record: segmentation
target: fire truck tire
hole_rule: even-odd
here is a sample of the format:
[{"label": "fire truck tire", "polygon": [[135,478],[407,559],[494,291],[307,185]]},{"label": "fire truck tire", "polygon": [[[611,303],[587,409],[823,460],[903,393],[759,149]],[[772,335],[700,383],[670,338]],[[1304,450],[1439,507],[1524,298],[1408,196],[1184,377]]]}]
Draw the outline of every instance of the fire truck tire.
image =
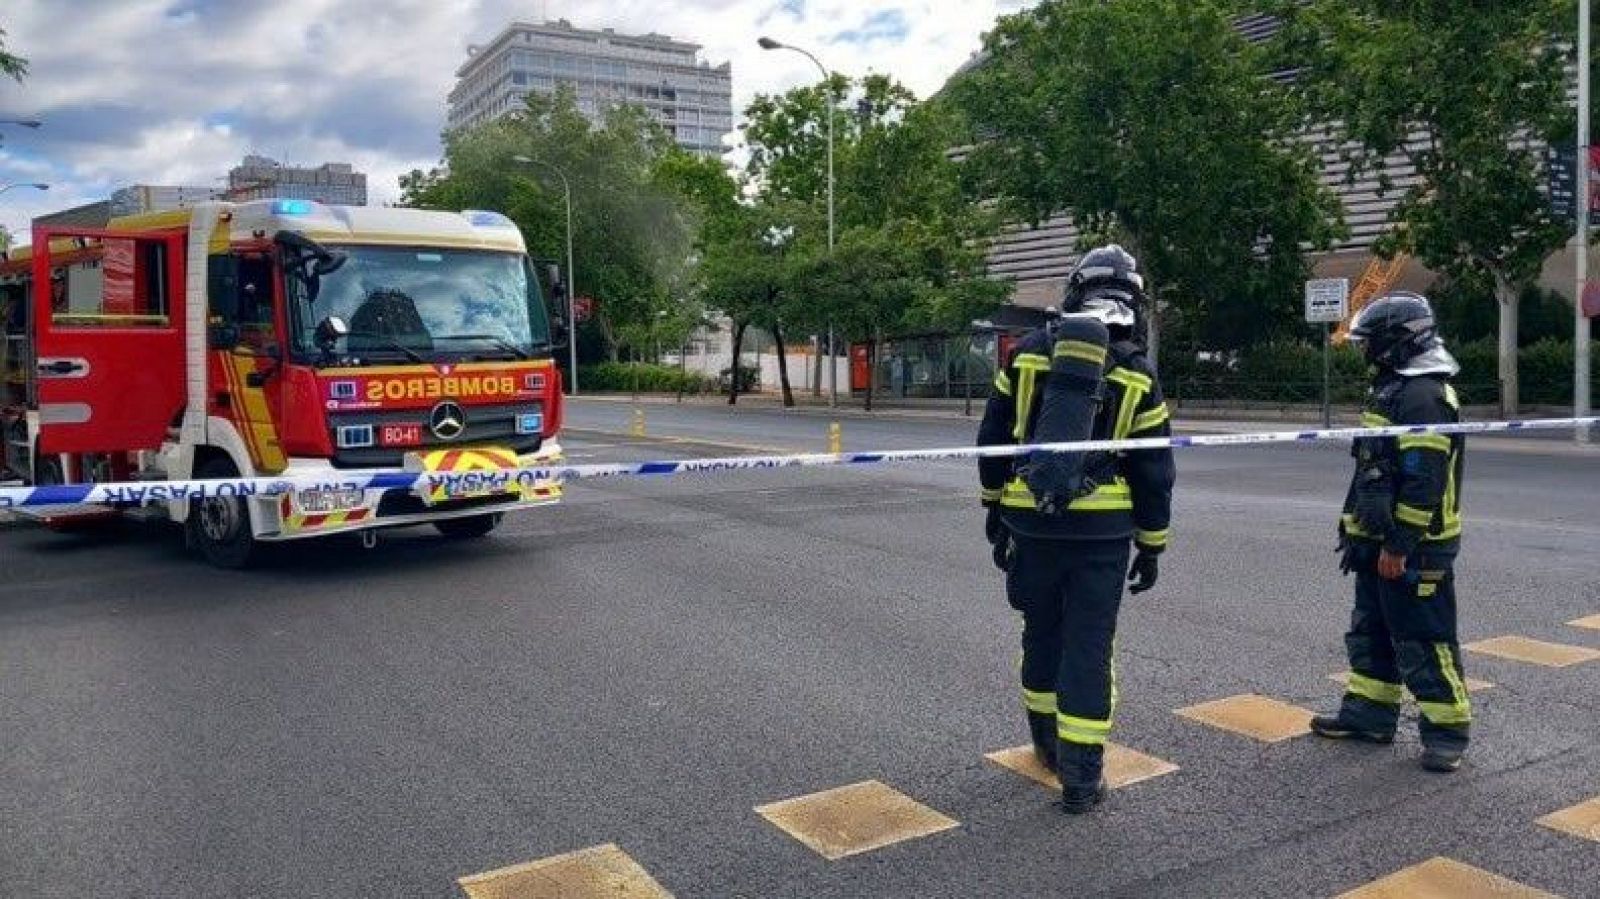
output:
[{"label": "fire truck tire", "polygon": [[[212,497],[193,502],[186,525],[190,542],[210,565],[226,569],[246,569],[255,561],[259,545],[253,536],[248,510],[243,499],[236,497]],[[204,479],[238,477],[239,471],[230,459],[218,456],[209,458],[196,467],[195,478]]]},{"label": "fire truck tire", "polygon": [[434,527],[445,537],[451,539],[475,539],[485,537],[499,525],[503,516],[498,513],[442,520],[434,523]]}]

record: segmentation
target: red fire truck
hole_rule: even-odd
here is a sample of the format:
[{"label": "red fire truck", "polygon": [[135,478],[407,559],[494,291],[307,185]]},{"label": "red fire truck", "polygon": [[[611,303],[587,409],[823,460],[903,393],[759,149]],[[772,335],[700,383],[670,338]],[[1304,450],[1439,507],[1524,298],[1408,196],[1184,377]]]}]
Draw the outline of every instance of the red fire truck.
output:
[{"label": "red fire truck", "polygon": [[[560,457],[561,380],[551,355],[567,329],[559,319],[560,269],[531,263],[515,224],[498,213],[334,206],[293,199],[214,204],[113,220],[101,228],[35,226],[31,246],[0,257],[0,303],[7,337],[0,373],[0,427],[5,435],[0,483],[40,484],[304,476],[326,486],[267,495],[145,500],[134,490],[121,510],[144,509],[182,524],[190,544],[215,566],[242,567],[263,543],[358,531],[369,546],[379,528],[427,523],[450,537],[479,537],[496,528],[504,513],[558,502],[559,484],[502,478],[453,478],[462,488],[367,490],[340,473],[377,467],[427,472],[488,472],[547,464]],[[99,506],[20,510],[56,524],[107,511]]]}]

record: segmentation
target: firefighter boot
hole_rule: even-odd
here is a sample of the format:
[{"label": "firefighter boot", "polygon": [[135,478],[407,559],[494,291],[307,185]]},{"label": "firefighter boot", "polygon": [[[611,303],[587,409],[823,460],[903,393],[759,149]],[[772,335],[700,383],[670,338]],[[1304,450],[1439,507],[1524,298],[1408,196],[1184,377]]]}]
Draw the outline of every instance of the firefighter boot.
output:
[{"label": "firefighter boot", "polygon": [[1055,715],[1029,711],[1028,717],[1034,755],[1041,765],[1051,771],[1056,771],[1056,746],[1057,740]]},{"label": "firefighter boot", "polygon": [[1084,814],[1105,800],[1108,786],[1103,776],[1103,746],[1087,745],[1060,740],[1057,745],[1057,769],[1062,785],[1062,810],[1068,814]]},{"label": "firefighter boot", "polygon": [[1329,739],[1352,740],[1383,745],[1392,743],[1398,722],[1399,706],[1376,702],[1362,697],[1346,694],[1339,712],[1333,715],[1320,715],[1313,717],[1310,723],[1311,730],[1318,735]]},{"label": "firefighter boot", "polygon": [[1425,770],[1440,773],[1450,773],[1459,769],[1468,743],[1468,725],[1447,726],[1433,724],[1424,719],[1420,726],[1423,749],[1420,764]]}]

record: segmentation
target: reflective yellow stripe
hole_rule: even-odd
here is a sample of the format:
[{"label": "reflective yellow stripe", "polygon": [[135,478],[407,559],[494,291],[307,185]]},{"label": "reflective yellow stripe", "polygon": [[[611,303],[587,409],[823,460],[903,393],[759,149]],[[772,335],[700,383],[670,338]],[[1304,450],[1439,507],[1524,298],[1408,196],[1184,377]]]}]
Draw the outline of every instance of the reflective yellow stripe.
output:
[{"label": "reflective yellow stripe", "polygon": [[1057,697],[1055,692],[1032,691],[1024,687],[1022,692],[1025,705],[1028,711],[1036,713],[1053,715],[1057,713]]},{"label": "reflective yellow stripe", "polygon": [[1080,718],[1063,714],[1057,714],[1057,732],[1060,739],[1082,745],[1105,745],[1112,726],[1111,721]]},{"label": "reflective yellow stripe", "polygon": [[1386,417],[1380,414],[1372,412],[1363,412],[1361,419],[1361,426],[1370,428],[1375,427],[1387,427],[1392,426],[1392,422]]},{"label": "reflective yellow stripe", "polygon": [[1341,520],[1346,534],[1350,536],[1359,537],[1370,537],[1375,536],[1370,534],[1362,528],[1356,520],[1353,514],[1346,513],[1342,515]]},{"label": "reflective yellow stripe", "polygon": [[1103,365],[1106,357],[1106,351],[1105,347],[1081,341],[1071,340],[1063,340],[1057,342],[1054,347],[1054,356],[1078,360],[1097,365]]},{"label": "reflective yellow stripe", "polygon": [[1400,685],[1386,682],[1355,673],[1351,673],[1347,682],[1347,692],[1383,704],[1393,705],[1400,704],[1402,697],[1402,689]]},{"label": "reflective yellow stripe", "polygon": [[1130,433],[1137,434],[1157,427],[1170,420],[1170,411],[1166,403],[1163,402],[1154,408],[1138,415],[1133,420]]},{"label": "reflective yellow stripe", "polygon": [[997,502],[1002,498],[1003,492],[1001,489],[980,488],[980,499],[985,502]]},{"label": "reflective yellow stripe", "polygon": [[999,371],[996,375],[993,384],[995,390],[1002,395],[1007,396],[1012,396],[1012,387],[1010,379],[1005,371]]},{"label": "reflective yellow stripe", "polygon": [[1049,359],[1036,354],[1018,354],[1013,363],[1019,373],[1015,409],[1014,438],[1020,441],[1027,439],[1027,429],[1033,406],[1036,383],[1039,372],[1049,370]]},{"label": "reflective yellow stripe", "polygon": [[1449,454],[1453,448],[1449,437],[1442,435],[1407,435],[1397,438],[1398,448],[1403,451],[1413,449],[1428,449]]},{"label": "reflective yellow stripe", "polygon": [[1455,389],[1452,385],[1446,384],[1444,387],[1444,397],[1448,405],[1455,409],[1459,410],[1460,404],[1458,395]]},{"label": "reflective yellow stripe", "polygon": [[1419,708],[1431,723],[1441,725],[1455,725],[1471,723],[1471,709],[1470,700],[1461,675],[1455,664],[1454,657],[1449,645],[1443,642],[1434,644],[1441,671],[1451,690],[1453,701],[1448,703],[1418,701]]},{"label": "reflective yellow stripe", "polygon": [[[1092,493],[1073,501],[1069,507],[1069,511],[1128,511],[1132,509],[1131,491],[1125,480],[1119,478],[1113,483],[1100,486]],[[1037,502],[1026,484],[1019,476],[1006,483],[1001,499],[1003,507],[1037,511]]]},{"label": "reflective yellow stripe", "polygon": [[1402,503],[1397,503],[1393,512],[1395,519],[1404,524],[1420,528],[1426,528],[1432,523],[1433,515],[1432,511],[1422,509]]},{"label": "reflective yellow stripe", "polygon": [[1140,545],[1155,548],[1164,548],[1168,543],[1170,530],[1153,531],[1135,530],[1135,542]]},{"label": "reflective yellow stripe", "polygon": [[1148,376],[1122,367],[1116,367],[1106,374],[1106,378],[1123,385],[1131,390],[1148,393],[1154,384]]}]

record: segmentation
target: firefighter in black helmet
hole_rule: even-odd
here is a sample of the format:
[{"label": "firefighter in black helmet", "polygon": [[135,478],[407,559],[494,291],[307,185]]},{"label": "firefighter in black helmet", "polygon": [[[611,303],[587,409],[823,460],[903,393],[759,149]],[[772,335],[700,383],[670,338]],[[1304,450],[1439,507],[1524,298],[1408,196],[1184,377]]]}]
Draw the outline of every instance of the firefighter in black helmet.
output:
[{"label": "firefighter in black helmet", "polygon": [[[1006,571],[1008,602],[1024,616],[1021,688],[1036,756],[1061,776],[1063,810],[1082,814],[1104,799],[1103,755],[1117,701],[1112,647],[1125,577],[1137,594],[1156,585],[1159,555],[1167,545],[1174,466],[1170,449],[1117,453],[1035,453],[1031,457],[982,459],[978,465],[996,564]],[[1023,337],[999,373],[979,433],[979,445],[1067,443],[1079,440],[1169,435],[1169,412],[1143,345],[1143,281],[1134,258],[1115,244],[1087,252],[1068,278],[1060,319]],[[1138,548],[1130,566],[1130,541]]]},{"label": "firefighter in black helmet", "polygon": [[[1397,727],[1403,686],[1419,703],[1423,768],[1446,773],[1458,769],[1467,744],[1471,713],[1458,644],[1454,567],[1462,530],[1461,503],[1464,439],[1459,435],[1413,434],[1394,438],[1362,438],[1355,444],[1356,469],[1340,522],[1341,569],[1356,576],[1354,611],[1346,642],[1352,672],[1338,714],[1314,717],[1311,728],[1322,737],[1391,743]],[[1430,304],[1420,295],[1402,292],[1383,296],[1362,310],[1351,325],[1350,336],[1376,370],[1363,419],[1363,426],[1418,425],[1459,421],[1459,401],[1449,381],[1460,369],[1439,338]]]}]

